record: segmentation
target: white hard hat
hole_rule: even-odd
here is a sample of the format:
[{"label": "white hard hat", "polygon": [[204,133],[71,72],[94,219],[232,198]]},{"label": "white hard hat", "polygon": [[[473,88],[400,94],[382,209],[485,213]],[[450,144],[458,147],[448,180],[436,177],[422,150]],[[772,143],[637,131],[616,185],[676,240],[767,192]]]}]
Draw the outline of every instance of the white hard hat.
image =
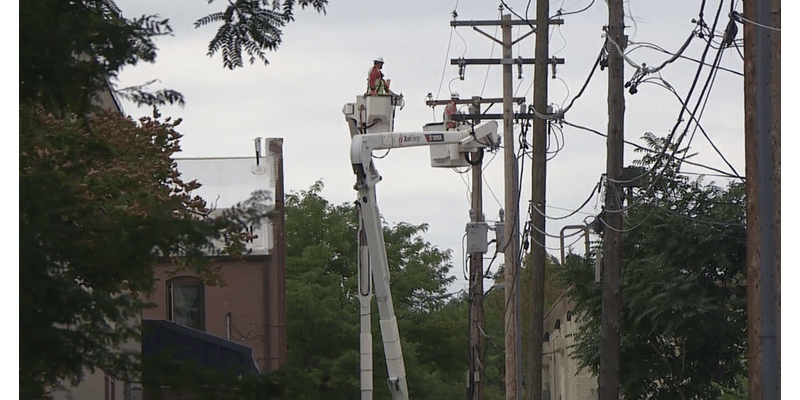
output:
[{"label": "white hard hat", "polygon": [[458,92],[452,92],[451,94],[451,98],[454,99],[460,98],[459,97],[459,96]]},{"label": "white hard hat", "polygon": [[377,62],[384,63],[384,59],[382,57],[378,57],[373,60],[375,62]]}]

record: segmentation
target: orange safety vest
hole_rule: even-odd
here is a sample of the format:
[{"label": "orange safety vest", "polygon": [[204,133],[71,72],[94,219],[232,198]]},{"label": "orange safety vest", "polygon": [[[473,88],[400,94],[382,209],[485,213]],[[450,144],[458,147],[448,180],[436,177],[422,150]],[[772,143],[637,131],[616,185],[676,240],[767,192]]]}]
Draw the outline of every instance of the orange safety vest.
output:
[{"label": "orange safety vest", "polygon": [[383,78],[383,74],[377,66],[373,66],[369,71],[368,80],[367,95],[384,95],[388,92],[386,83]]}]

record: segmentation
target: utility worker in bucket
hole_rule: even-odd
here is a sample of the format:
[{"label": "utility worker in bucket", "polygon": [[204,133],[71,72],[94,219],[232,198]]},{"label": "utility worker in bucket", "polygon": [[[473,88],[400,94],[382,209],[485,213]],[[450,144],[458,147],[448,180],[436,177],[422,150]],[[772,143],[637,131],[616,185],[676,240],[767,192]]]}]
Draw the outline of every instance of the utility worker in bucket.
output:
[{"label": "utility worker in bucket", "polygon": [[369,72],[368,79],[367,95],[385,95],[390,94],[389,86],[390,80],[384,80],[383,75],[381,71],[384,61],[382,57],[378,57],[373,60],[374,64]]},{"label": "utility worker in bucket", "polygon": [[456,103],[459,98],[459,94],[456,92],[451,93],[451,101],[447,104],[445,108],[443,117],[445,124],[447,130],[455,129],[457,126],[457,121],[453,120],[452,117],[457,111],[457,107]]}]

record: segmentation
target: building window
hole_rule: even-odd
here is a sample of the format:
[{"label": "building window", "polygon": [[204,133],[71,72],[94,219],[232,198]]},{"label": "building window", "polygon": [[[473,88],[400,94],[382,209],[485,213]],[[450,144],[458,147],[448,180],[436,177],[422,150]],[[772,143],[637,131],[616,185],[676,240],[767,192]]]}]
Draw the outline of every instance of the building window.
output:
[{"label": "building window", "polygon": [[204,286],[197,278],[191,277],[177,277],[167,281],[167,319],[176,323],[199,330],[204,330],[205,326],[204,293]]}]

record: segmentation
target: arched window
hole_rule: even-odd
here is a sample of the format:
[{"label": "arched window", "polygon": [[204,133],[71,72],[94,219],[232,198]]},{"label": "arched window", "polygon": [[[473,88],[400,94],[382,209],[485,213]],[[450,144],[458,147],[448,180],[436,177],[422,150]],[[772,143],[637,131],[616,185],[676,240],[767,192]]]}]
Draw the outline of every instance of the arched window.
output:
[{"label": "arched window", "polygon": [[194,277],[176,277],[167,281],[167,319],[176,323],[199,330],[205,330],[204,286],[200,280]]},{"label": "arched window", "polygon": [[559,319],[557,319],[555,323],[554,329],[556,330],[560,330],[561,326],[561,320]]}]

